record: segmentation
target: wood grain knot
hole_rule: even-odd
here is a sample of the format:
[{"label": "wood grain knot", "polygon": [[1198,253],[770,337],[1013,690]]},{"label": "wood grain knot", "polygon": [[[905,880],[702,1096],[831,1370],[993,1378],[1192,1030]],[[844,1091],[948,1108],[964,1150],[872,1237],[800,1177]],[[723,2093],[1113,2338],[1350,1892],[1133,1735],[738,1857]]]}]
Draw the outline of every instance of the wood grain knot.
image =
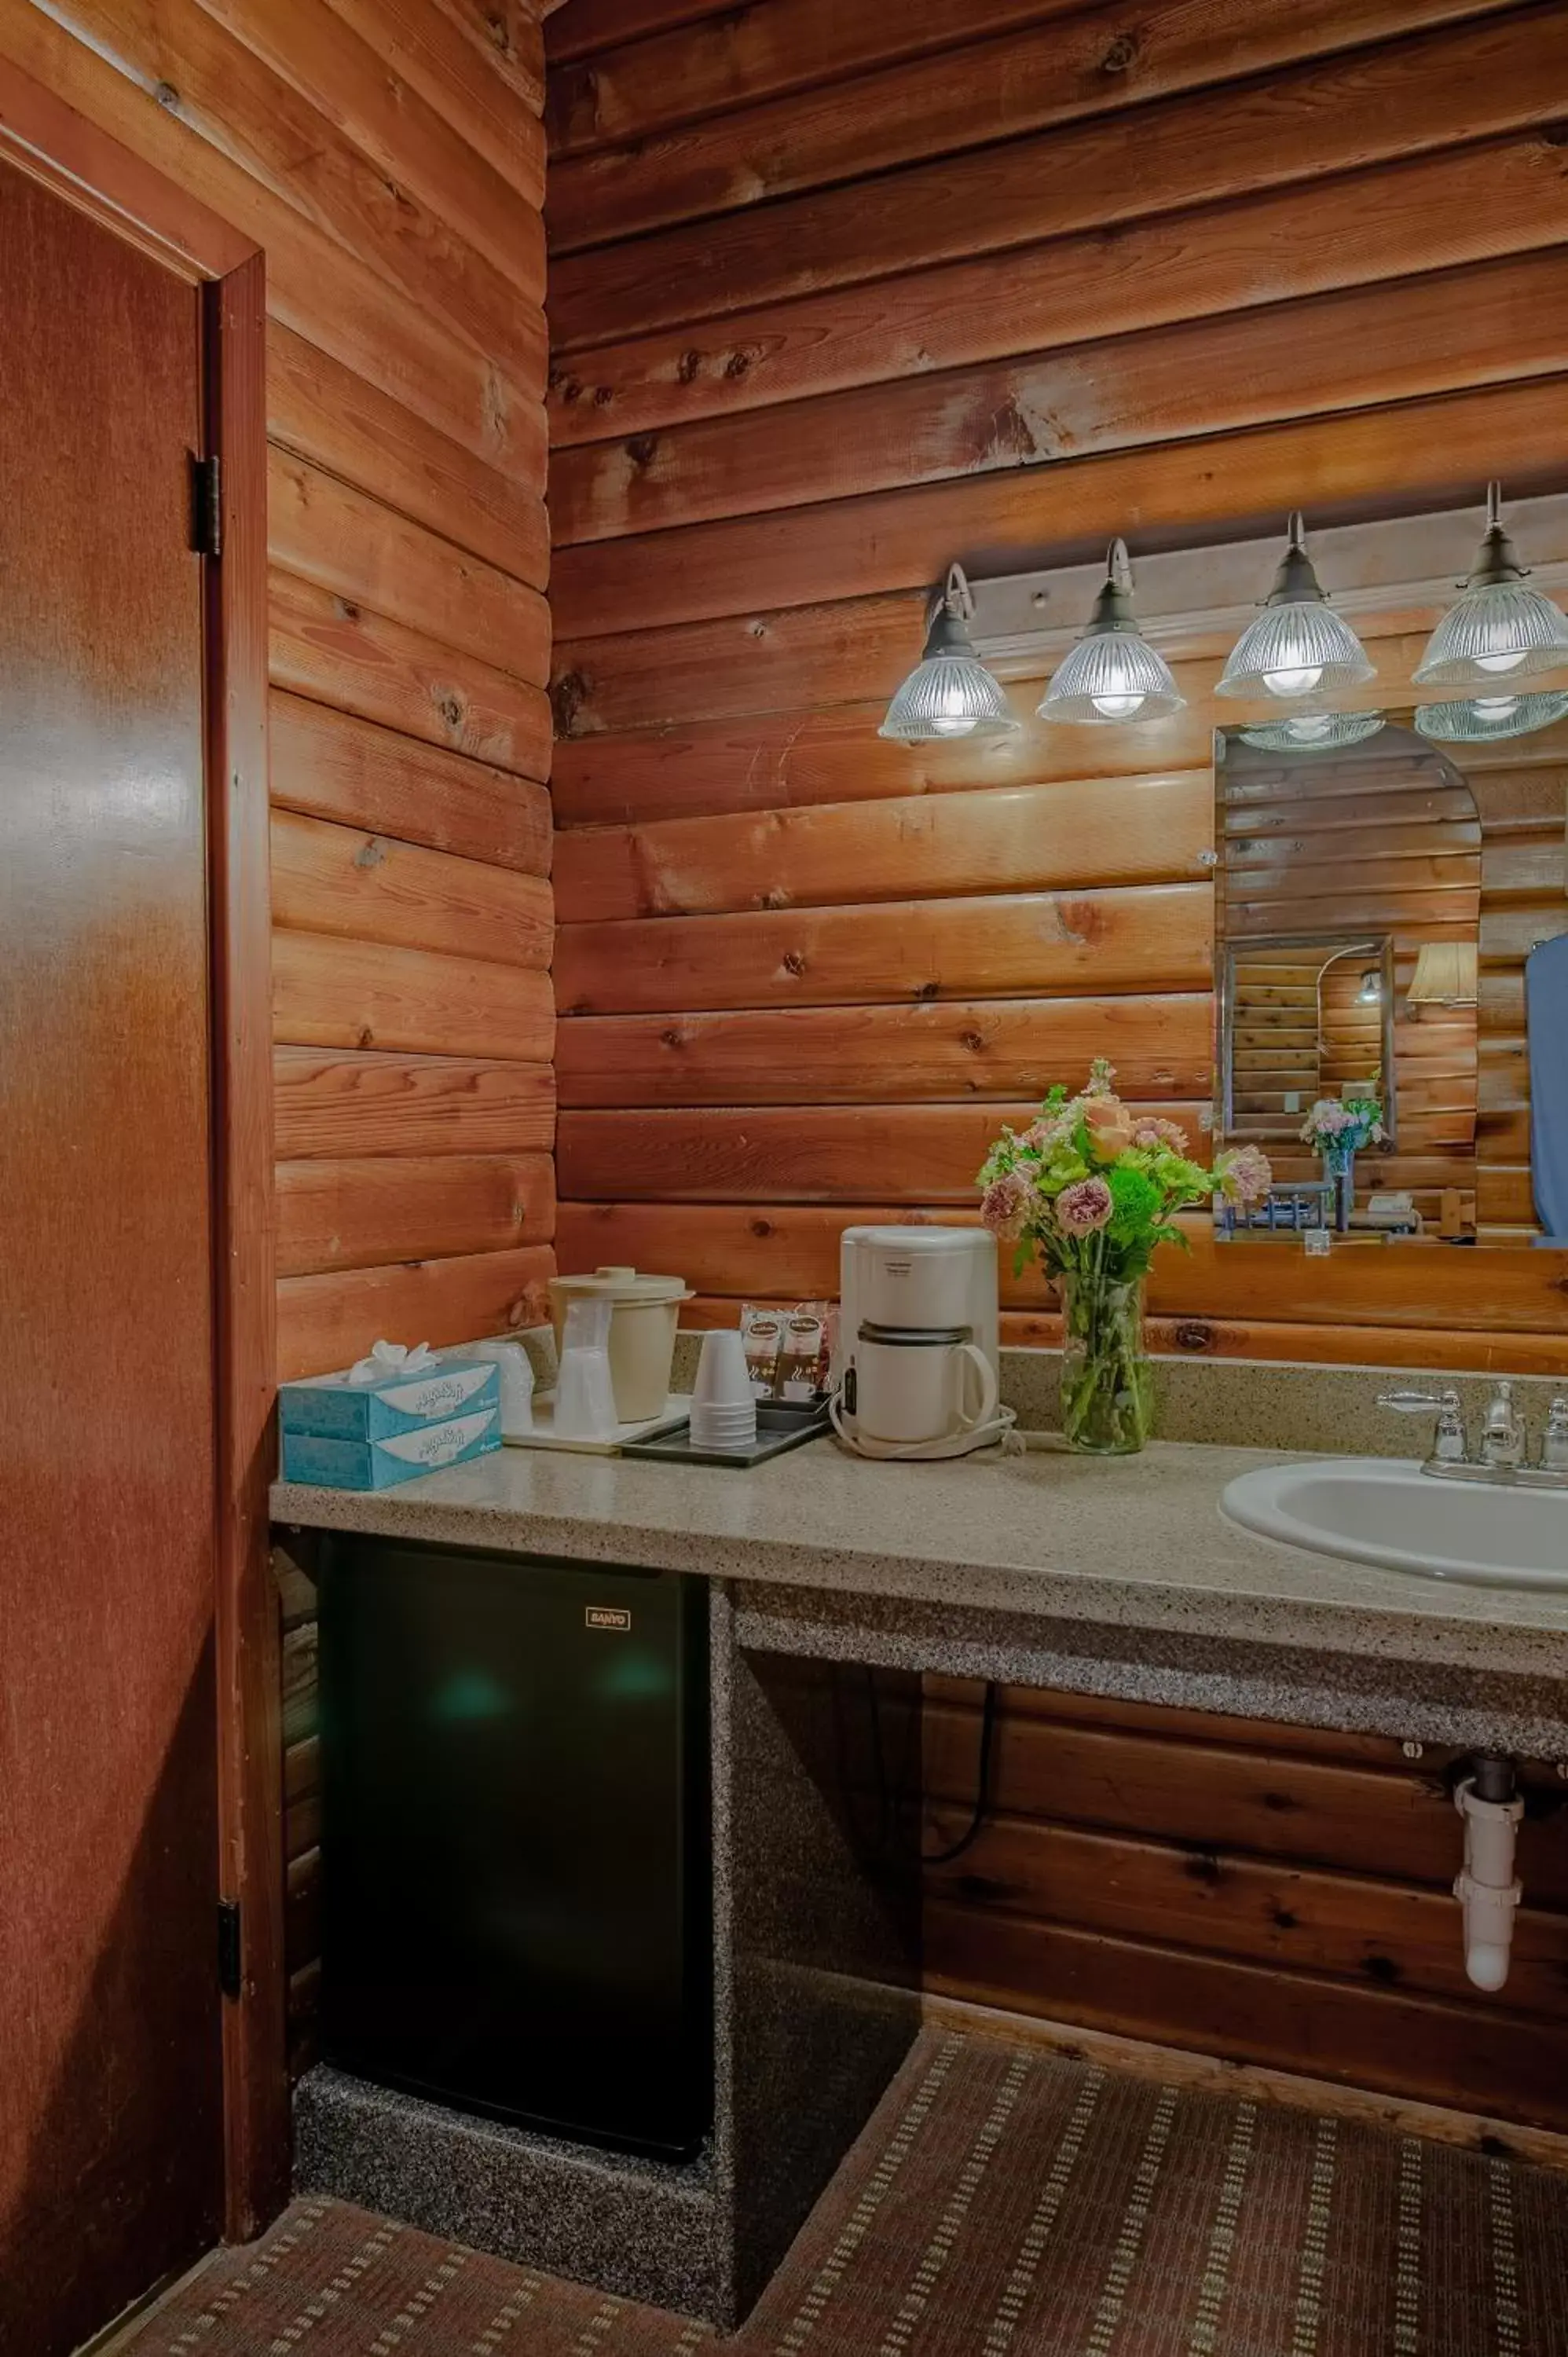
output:
[{"label": "wood grain knot", "polygon": [[651,465],[659,448],[658,437],[650,433],[630,437],[625,446],[628,456],[637,470],[646,471]]},{"label": "wood grain knot", "polygon": [[807,968],[807,961],[804,953],[797,950],[792,950],[784,953],[780,963],[784,971],[797,977],[803,975]]},{"label": "wood grain knot", "polygon": [[1113,76],[1127,73],[1139,56],[1139,44],[1136,35],[1131,31],[1123,31],[1111,43],[1101,59],[1100,70],[1104,74]]},{"label": "wood grain knot", "polygon": [[575,733],[577,720],[588,692],[586,681],[579,672],[570,672],[561,675],[552,685],[550,697],[557,736],[568,738]]},{"label": "wood grain knot", "polygon": [[958,1044],[969,1053],[977,1054],[984,1050],[987,1043],[984,1035],[977,1030],[971,1028],[959,1034]]},{"label": "wood grain knot", "polygon": [[1174,1329],[1173,1340],[1177,1351],[1191,1353],[1203,1353],[1212,1349],[1215,1339],[1212,1328],[1205,1322],[1197,1320],[1185,1320],[1178,1323]]}]

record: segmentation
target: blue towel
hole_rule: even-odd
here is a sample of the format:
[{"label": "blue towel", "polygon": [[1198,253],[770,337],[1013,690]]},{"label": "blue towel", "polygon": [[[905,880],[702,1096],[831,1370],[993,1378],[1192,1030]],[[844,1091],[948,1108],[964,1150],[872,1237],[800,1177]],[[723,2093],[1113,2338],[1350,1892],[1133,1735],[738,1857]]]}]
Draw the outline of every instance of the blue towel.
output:
[{"label": "blue towel", "polygon": [[1531,1113],[1531,1168],[1537,1215],[1543,1232],[1540,1243],[1568,1248],[1568,932],[1538,944],[1525,964],[1525,987]]}]

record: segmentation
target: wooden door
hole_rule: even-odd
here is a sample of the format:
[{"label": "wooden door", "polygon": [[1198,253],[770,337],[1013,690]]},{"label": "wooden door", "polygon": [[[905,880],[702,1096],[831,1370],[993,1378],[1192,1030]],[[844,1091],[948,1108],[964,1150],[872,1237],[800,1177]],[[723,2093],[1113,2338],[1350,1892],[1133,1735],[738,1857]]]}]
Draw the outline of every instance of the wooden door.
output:
[{"label": "wooden door", "polygon": [[55,2357],[216,2238],[221,2212],[220,2028],[215,1956],[218,1847],[212,1640],[215,1505],[202,585],[191,541],[190,457],[201,445],[201,325],[198,290],[9,166],[0,164],[0,2352]]}]

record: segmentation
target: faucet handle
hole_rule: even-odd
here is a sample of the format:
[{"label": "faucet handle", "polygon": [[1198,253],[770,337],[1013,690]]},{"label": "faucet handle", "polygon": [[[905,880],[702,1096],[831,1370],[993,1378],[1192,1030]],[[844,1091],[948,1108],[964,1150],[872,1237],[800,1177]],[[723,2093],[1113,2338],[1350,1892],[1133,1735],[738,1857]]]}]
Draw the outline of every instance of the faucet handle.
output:
[{"label": "faucet handle", "polygon": [[1439,1394],[1400,1388],[1378,1394],[1377,1405],[1402,1414],[1434,1414],[1437,1419],[1433,1452],[1434,1459],[1446,1462],[1463,1461],[1466,1454],[1466,1442],[1460,1397],[1455,1388],[1448,1387]]},{"label": "faucet handle", "polygon": [[1512,1380],[1503,1377],[1495,1383],[1486,1416],[1482,1451],[1484,1462],[1502,1468],[1517,1466],[1522,1458],[1524,1444],[1524,1421],[1514,1401]]},{"label": "faucet handle", "polygon": [[1542,1438],[1540,1463],[1548,1470],[1568,1472],[1568,1396],[1558,1395],[1550,1404],[1547,1421]]}]

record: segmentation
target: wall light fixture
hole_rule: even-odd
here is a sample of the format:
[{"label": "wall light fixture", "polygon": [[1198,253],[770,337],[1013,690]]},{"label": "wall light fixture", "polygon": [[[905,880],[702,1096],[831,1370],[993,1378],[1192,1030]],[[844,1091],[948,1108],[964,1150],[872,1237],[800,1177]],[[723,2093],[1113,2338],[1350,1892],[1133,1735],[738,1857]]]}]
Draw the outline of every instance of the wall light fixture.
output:
[{"label": "wall light fixture", "polygon": [[1356,687],[1376,674],[1354,630],[1331,609],[1305,549],[1304,518],[1298,511],[1289,518],[1287,548],[1262,610],[1242,633],[1232,651],[1215,689],[1219,695],[1253,698],[1262,693],[1292,699]]},{"label": "wall light fixture", "polygon": [[1133,611],[1131,571],[1125,542],[1117,537],[1108,551],[1107,573],[1084,632],[1058,666],[1037,709],[1046,720],[1088,725],[1113,725],[1165,718],[1186,705],[1168,665],[1143,637]]},{"label": "wall light fixture", "polygon": [[877,735],[884,738],[908,743],[961,738],[988,738],[1014,733],[1020,725],[1011,713],[1000,684],[975,655],[966,627],[974,607],[964,570],[956,563],[949,567],[946,586],[929,619],[922,659],[895,694]]},{"label": "wall light fixture", "polygon": [[1568,617],[1545,595],[1524,586],[1527,576],[1500,517],[1500,484],[1488,485],[1487,529],[1462,594],[1436,626],[1412,677],[1416,684],[1486,690],[1499,678],[1518,679],[1568,664]]}]

